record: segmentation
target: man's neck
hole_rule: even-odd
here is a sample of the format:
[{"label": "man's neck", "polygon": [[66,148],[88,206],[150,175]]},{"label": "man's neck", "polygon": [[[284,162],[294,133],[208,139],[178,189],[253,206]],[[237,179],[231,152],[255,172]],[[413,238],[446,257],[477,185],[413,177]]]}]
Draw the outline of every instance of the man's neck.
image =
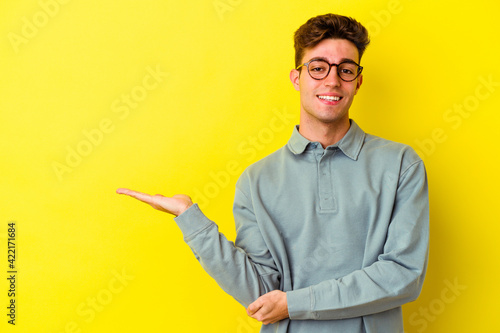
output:
[{"label": "man's neck", "polygon": [[348,131],[350,127],[350,122],[348,118],[338,122],[327,123],[323,123],[318,121],[314,122],[301,120],[299,128],[299,133],[307,139],[313,142],[318,142],[325,148],[336,143],[342,139]]}]

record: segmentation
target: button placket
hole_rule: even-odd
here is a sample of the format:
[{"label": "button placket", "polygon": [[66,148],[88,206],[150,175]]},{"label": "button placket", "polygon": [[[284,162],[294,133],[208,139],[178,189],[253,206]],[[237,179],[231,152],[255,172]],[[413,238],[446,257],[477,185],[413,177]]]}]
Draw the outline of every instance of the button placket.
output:
[{"label": "button placket", "polygon": [[335,196],[334,198],[331,170],[330,164],[335,151],[329,150],[324,150],[323,152],[317,160],[318,166],[318,180],[319,198],[320,200],[319,205],[321,211],[331,211],[335,210]]}]

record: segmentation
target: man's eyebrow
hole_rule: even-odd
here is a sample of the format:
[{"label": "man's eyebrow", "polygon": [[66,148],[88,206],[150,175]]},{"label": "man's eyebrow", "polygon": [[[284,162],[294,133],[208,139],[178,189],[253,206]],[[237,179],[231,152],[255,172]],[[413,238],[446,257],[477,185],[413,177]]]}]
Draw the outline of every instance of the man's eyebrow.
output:
[{"label": "man's eyebrow", "polygon": [[322,60],[328,62],[329,62],[328,59],[327,59],[324,57],[315,57],[311,59],[307,62],[309,62],[317,60]]},{"label": "man's eyebrow", "polygon": [[357,64],[357,62],[349,58],[342,58],[340,62],[342,63],[343,62],[347,62]]},{"label": "man's eyebrow", "polygon": [[[329,60],[327,58],[323,57],[314,57],[307,62],[309,62],[317,60],[321,60],[326,62],[329,63]],[[343,63],[346,62],[356,64],[358,63],[349,58],[342,58],[339,63]]]}]

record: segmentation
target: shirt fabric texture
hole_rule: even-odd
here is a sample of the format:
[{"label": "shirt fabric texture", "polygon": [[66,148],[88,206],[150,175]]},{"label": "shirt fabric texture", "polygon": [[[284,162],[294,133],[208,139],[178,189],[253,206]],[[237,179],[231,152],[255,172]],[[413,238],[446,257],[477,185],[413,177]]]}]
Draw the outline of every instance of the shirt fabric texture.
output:
[{"label": "shirt fabric texture", "polygon": [[402,304],[415,300],[421,291],[427,266],[429,235],[429,215],[426,171],[423,162],[409,146],[367,134],[351,119],[351,127],[341,141],[324,149],[319,142],[311,142],[302,136],[296,126],[287,145],[248,167],[240,177],[237,183],[233,210],[237,234],[235,242],[228,241],[214,222],[208,219],[195,204],[175,219],[183,234],[185,240],[203,267],[223,289],[245,307],[267,292],[278,289],[287,293],[289,318],[274,324],[262,325],[261,332],[286,332],[403,333]]}]

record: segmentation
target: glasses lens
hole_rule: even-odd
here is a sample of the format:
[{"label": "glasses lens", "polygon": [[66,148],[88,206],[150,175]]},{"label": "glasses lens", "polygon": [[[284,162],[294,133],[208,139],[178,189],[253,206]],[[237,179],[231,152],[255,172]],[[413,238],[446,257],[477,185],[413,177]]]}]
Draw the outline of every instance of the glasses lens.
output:
[{"label": "glasses lens", "polygon": [[359,66],[353,63],[347,62],[345,62],[338,65],[338,73],[341,78],[346,81],[351,81],[355,79],[357,77],[359,69]]},{"label": "glasses lens", "polygon": [[308,70],[311,76],[315,79],[321,79],[327,76],[330,68],[329,64],[324,61],[320,60],[315,60],[310,62],[308,66]]}]

